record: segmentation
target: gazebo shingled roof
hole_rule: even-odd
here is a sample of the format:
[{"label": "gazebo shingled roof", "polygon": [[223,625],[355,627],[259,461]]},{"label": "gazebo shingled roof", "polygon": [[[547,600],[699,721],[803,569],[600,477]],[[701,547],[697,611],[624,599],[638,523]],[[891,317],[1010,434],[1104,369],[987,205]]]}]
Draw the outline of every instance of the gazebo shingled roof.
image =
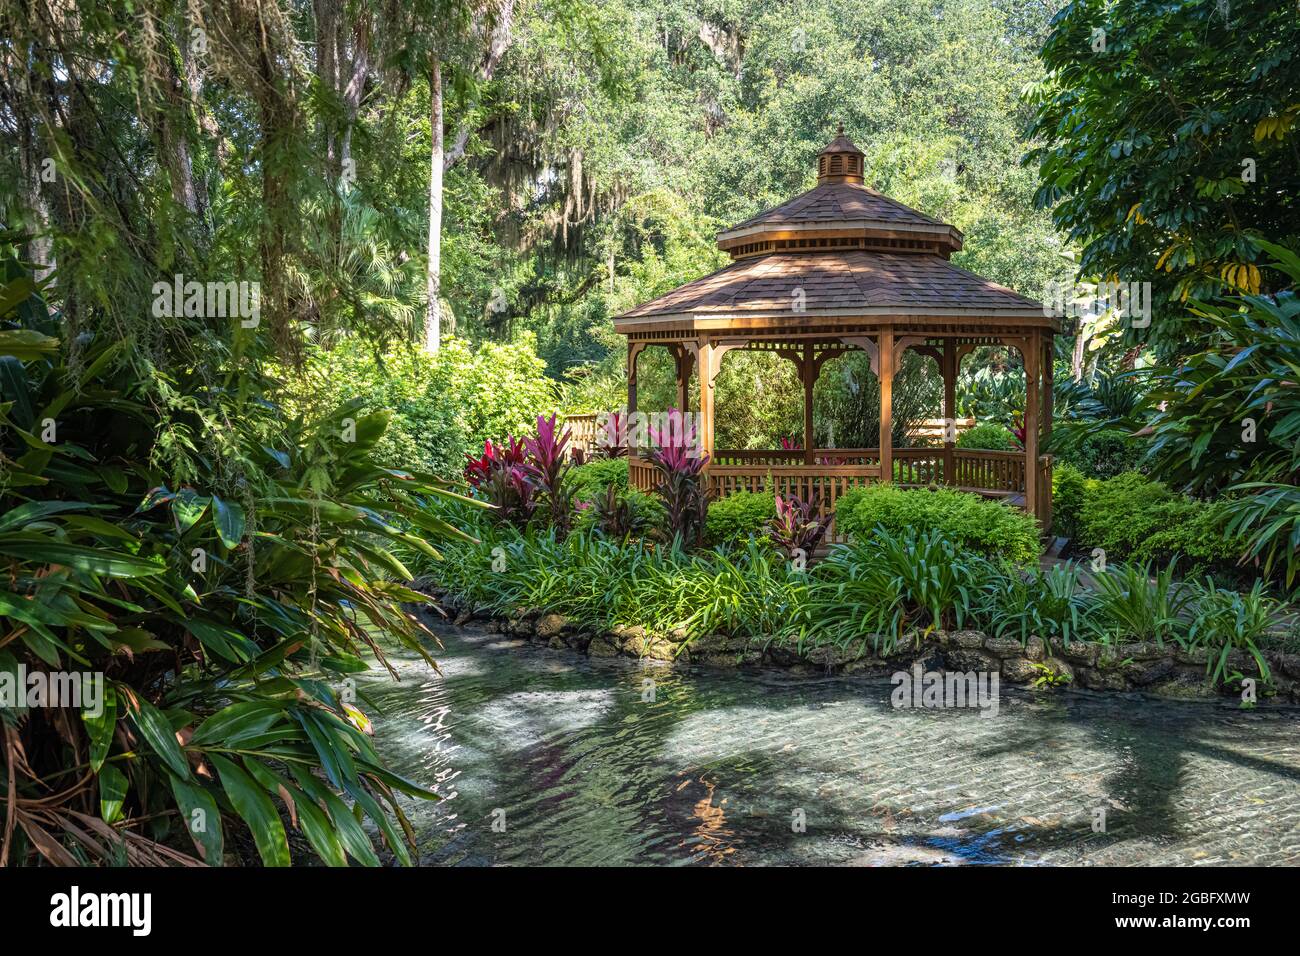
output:
[{"label": "gazebo shingled roof", "polygon": [[[832,505],[839,479],[893,481],[892,381],[904,350],[911,348],[936,359],[945,383],[944,417],[953,420],[955,381],[962,357],[979,344],[1003,344],[1022,352],[1028,379],[1026,453],[980,453],[979,466],[947,436],[941,460],[933,455],[922,477],[1017,501],[1045,521],[1050,515],[1050,459],[1037,450],[1050,431],[1051,337],[1061,328],[1039,303],[949,262],[950,255],[962,249],[963,237],[958,229],[885,196],[864,183],[864,155],[841,130],[817,156],[817,183],[812,189],[717,234],[718,246],[733,257],[729,265],[616,316],[615,330],[628,337],[629,410],[636,411],[636,359],[646,346],[666,345],[678,364],[678,405],[684,409],[692,370],[700,378],[700,429],[712,479],[719,493],[768,483],[818,495],[828,487]],[[805,441],[796,463],[788,453],[729,452],[713,449],[713,385],[723,354],[733,348],[769,348],[796,362],[805,390]],[[823,363],[855,347],[868,352],[881,384],[881,436],[879,449],[812,449],[812,389]],[[651,478],[632,455],[633,479],[645,485]],[[899,448],[897,461],[920,461],[915,449]]]},{"label": "gazebo shingled roof", "polygon": [[938,255],[874,252],[861,249],[815,253],[777,253],[735,260],[724,268],[623,313],[617,320],[620,332],[632,329],[639,319],[701,319],[713,315],[730,317],[791,315],[791,298],[799,288],[806,294],[802,315],[808,318],[917,313],[928,315],[1043,318],[1041,305],[1002,286],[960,268]]}]

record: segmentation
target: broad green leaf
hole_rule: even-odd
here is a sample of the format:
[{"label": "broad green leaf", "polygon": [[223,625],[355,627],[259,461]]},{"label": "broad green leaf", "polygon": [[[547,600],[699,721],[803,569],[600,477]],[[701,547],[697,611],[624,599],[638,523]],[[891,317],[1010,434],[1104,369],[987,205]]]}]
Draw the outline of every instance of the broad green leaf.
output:
[{"label": "broad green leaf", "polygon": [[238,546],[243,536],[246,524],[244,510],[240,505],[227,502],[213,494],[212,499],[214,511],[214,522],[220,541],[228,548],[234,548]]},{"label": "broad green leaf", "polygon": [[180,532],[183,534],[196,524],[207,510],[210,500],[207,496],[200,496],[192,489],[185,488],[178,491],[173,499],[172,507]]},{"label": "broad green leaf", "polygon": [[188,762],[176,738],[175,733],[166,717],[148,701],[137,695],[127,699],[127,710],[134,724],[153,750],[175,774],[185,780],[191,779]]},{"label": "broad green leaf", "polygon": [[192,745],[208,745],[217,744],[227,747],[236,747],[244,738],[265,733],[285,716],[283,707],[275,702],[256,701],[231,704],[209,717],[198,726],[190,740]]},{"label": "broad green leaf", "polygon": [[223,787],[236,811],[249,827],[264,865],[269,866],[288,867],[291,862],[287,839],[282,822],[265,790],[254,782],[243,769],[230,760],[215,754],[207,755],[216,768]]},{"label": "broad green leaf", "polygon": [[223,866],[224,841],[219,809],[213,796],[204,788],[184,782],[169,774],[169,780],[182,816],[182,824],[189,833],[203,860],[211,866]]},{"label": "broad green leaf", "polygon": [[0,535],[0,553],[43,564],[62,565],[84,572],[122,578],[146,576],[163,573],[165,569],[163,565],[124,552],[72,544],[33,532],[15,532]]},{"label": "broad green leaf", "polygon": [[114,764],[107,763],[102,766],[97,775],[100,795],[100,810],[102,819],[107,823],[112,824],[119,818],[128,787],[128,779]]},{"label": "broad green leaf", "polygon": [[118,699],[116,691],[111,687],[105,686],[103,692],[103,702],[98,716],[92,716],[83,707],[81,714],[83,722],[86,726],[91,745],[89,761],[92,769],[97,772],[102,768],[111,748],[118,714]]}]

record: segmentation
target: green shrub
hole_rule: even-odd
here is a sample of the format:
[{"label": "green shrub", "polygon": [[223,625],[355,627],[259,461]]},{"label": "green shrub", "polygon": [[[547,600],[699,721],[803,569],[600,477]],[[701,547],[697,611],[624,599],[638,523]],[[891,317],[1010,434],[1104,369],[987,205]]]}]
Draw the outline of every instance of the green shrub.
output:
[{"label": "green shrub", "polygon": [[[1204,501],[1177,494],[1162,483],[1133,471],[1103,481],[1081,480],[1068,473],[1054,484],[1065,489],[1065,517],[1058,516],[1062,503],[1059,498],[1054,501],[1059,526],[1071,525],[1081,547],[1104,549],[1109,560],[1125,560],[1166,562],[1180,555],[1189,561],[1188,569],[1210,567],[1231,568],[1247,548],[1242,538],[1226,533],[1230,511],[1226,503]],[[1080,487],[1083,501],[1075,508]]]},{"label": "green shrub", "polygon": [[709,505],[705,527],[705,541],[709,546],[726,545],[743,545],[752,537],[766,537],[765,525],[775,517],[775,500],[772,494],[765,492],[747,492],[741,491],[726,496]]},{"label": "green shrub", "polygon": [[1071,465],[1057,463],[1053,469],[1053,500],[1052,504],[1053,524],[1053,533],[1073,539],[1079,536],[1079,522],[1085,506],[1086,499],[1090,489],[1095,489],[1099,483],[1094,479],[1089,479],[1078,469]]},{"label": "green shrub", "polygon": [[1039,555],[1039,533],[1036,521],[1030,516],[1000,502],[986,500],[976,495],[947,489],[900,489],[890,485],[874,485],[854,489],[840,498],[837,507],[837,528],[842,533],[861,539],[871,536],[878,526],[895,535],[911,529],[921,532],[935,529],[957,545],[1021,564],[1033,563]]},{"label": "green shrub", "polygon": [[295,409],[326,408],[359,398],[364,412],[385,411],[391,415],[391,425],[375,449],[376,458],[386,466],[430,471],[444,477],[460,477],[467,452],[481,453],[484,441],[534,433],[537,414],[553,412],[557,397],[554,383],[545,376],[545,363],[537,356],[532,333],[525,333],[507,343],[486,342],[473,349],[461,339],[446,339],[437,355],[429,355],[403,342],[377,355],[372,346],[358,339],[346,339],[331,349],[315,352],[303,373],[284,373],[296,397],[291,406]]},{"label": "green shrub", "polygon": [[960,434],[956,442],[956,447],[971,449],[1013,451],[1019,448],[1012,432],[1003,425],[993,422],[983,422]]},{"label": "green shrub", "polygon": [[568,476],[567,481],[576,501],[591,502],[602,496],[609,485],[615,485],[622,491],[628,489],[628,463],[626,458],[615,458],[611,459],[595,459],[573,468]]}]

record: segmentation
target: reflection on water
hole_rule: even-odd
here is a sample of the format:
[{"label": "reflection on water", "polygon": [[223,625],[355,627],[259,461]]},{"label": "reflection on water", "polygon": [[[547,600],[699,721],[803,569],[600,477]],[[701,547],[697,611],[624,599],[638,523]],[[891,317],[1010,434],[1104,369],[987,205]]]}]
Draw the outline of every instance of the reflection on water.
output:
[{"label": "reflection on water", "polygon": [[1245,713],[1228,705],[1005,691],[999,716],[987,720],[974,711],[894,710],[888,680],[793,679],[785,675],[675,668],[623,659],[604,660],[532,646],[480,629],[441,628],[440,677],[414,657],[394,657],[401,683],[375,670],[361,684],[377,727],[378,745],[395,769],[437,790],[445,799],[409,805],[425,864],[497,865],[762,864],[1300,864],[1300,711],[1272,707]]}]

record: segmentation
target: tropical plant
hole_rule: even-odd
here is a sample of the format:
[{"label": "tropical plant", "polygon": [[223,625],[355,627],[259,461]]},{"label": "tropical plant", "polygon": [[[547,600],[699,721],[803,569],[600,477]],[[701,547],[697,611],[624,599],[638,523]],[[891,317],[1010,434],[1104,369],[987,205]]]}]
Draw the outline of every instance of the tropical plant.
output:
[{"label": "tropical plant", "polygon": [[1067,563],[1054,566],[1045,571],[1036,568],[1027,570],[1010,566],[988,576],[973,608],[973,616],[981,628],[997,637],[1013,636],[1025,644],[1034,636],[1044,641],[1057,637],[1067,644],[1080,637],[1082,626],[1092,605],[1092,594],[1083,584],[1081,571],[1076,564]]},{"label": "tropical plant", "polygon": [[565,481],[573,466],[566,452],[572,435],[567,428],[557,436],[556,414],[552,414],[549,419],[539,415],[536,422],[536,437],[525,439],[529,457],[524,466],[532,477],[543,502],[549,509],[549,524],[562,536],[567,533],[571,525],[573,508],[573,496]]},{"label": "tropical plant", "polygon": [[1149,338],[1166,354],[1183,353],[1203,326],[1200,311],[1186,312],[1180,303],[1215,294],[1226,285],[1255,295],[1271,285],[1255,264],[1259,256],[1251,237],[1264,236],[1293,245],[1299,237],[1293,207],[1300,184],[1300,170],[1294,160],[1300,86],[1291,52],[1300,40],[1300,27],[1288,8],[1265,0],[1183,3],[1143,0],[1114,4],[1099,0],[1075,0],[1056,16],[1041,54],[1048,73],[1029,95],[1037,113],[1029,135],[1041,141],[1026,157],[1039,168],[1038,207],[1050,210],[1059,228],[1082,245],[1080,274],[1151,283],[1152,322],[1126,325],[1126,345]]},{"label": "tropical plant", "polygon": [[538,507],[538,487],[528,466],[526,441],[508,436],[504,444],[493,445],[490,439],[485,442],[483,455],[476,459],[468,455],[464,478],[494,507],[494,515],[500,520],[520,528],[526,526],[532,519]]},{"label": "tropical plant", "polygon": [[1229,533],[1246,538],[1244,554],[1263,560],[1265,573],[1283,569],[1288,588],[1300,583],[1300,297],[1294,289],[1300,281],[1300,256],[1280,246],[1260,241],[1258,245],[1272,256],[1272,267],[1283,274],[1290,288],[1273,295],[1250,295],[1212,305],[1198,305],[1194,310],[1212,331],[1200,350],[1160,377],[1152,398],[1165,406],[1153,419],[1149,454],[1152,473],[1178,487],[1201,492],[1225,492]]},{"label": "tropical plant", "polygon": [[[0,554],[6,559],[0,670],[52,674],[74,667],[103,688],[102,707],[6,709],[0,714],[0,763],[5,775],[0,862],[176,864],[233,859],[234,830],[245,827],[263,864],[290,863],[289,830],[295,828],[325,864],[380,862],[360,819],[368,817],[395,858],[409,864],[412,833],[397,794],[429,799],[432,792],[389,771],[369,740],[370,721],[356,705],[352,682],[371,654],[387,667],[383,645],[391,640],[432,663],[425,642],[436,640],[413,609],[429,599],[405,585],[412,575],[391,551],[399,545],[435,562],[441,555],[426,539],[450,539],[458,533],[428,508],[432,500],[455,498],[431,475],[381,467],[371,457],[389,419],[347,404],[316,420],[286,419],[268,398],[270,383],[252,372],[196,362],[164,376],[178,404],[164,415],[139,400],[143,377],[122,343],[87,334],[79,341],[76,365],[64,361],[65,346],[46,334],[58,326],[26,280],[3,285],[3,318],[21,326],[0,331],[6,399],[0,409],[4,478],[0,493]],[[213,458],[200,451],[199,435],[216,438]]]},{"label": "tropical plant", "polygon": [[697,546],[701,541],[706,522],[709,499],[709,491],[704,471],[709,456],[698,451],[694,426],[687,417],[673,408],[668,414],[669,423],[664,431],[651,428],[648,435],[652,444],[650,459],[658,473],[659,481],[656,490],[665,505],[668,533],[688,547]]},{"label": "tropical plant", "polygon": [[710,546],[731,545],[742,547],[752,538],[766,539],[768,523],[775,517],[774,495],[761,491],[742,491],[733,492],[711,502],[708,506],[705,525],[705,543]]},{"label": "tropical plant", "polygon": [[1088,623],[1097,640],[1104,642],[1153,641],[1161,645],[1175,639],[1184,631],[1183,617],[1187,612],[1193,595],[1191,591],[1175,582],[1174,563],[1153,571],[1150,563],[1130,564],[1112,563],[1095,578],[1096,604]]},{"label": "tropical plant", "polygon": [[1015,448],[1015,438],[1007,427],[995,422],[982,422],[957,435],[956,446],[960,448],[1009,451]]},{"label": "tropical plant", "polygon": [[1206,666],[1213,682],[1225,677],[1232,650],[1243,649],[1254,658],[1260,675],[1265,680],[1269,680],[1269,668],[1260,650],[1261,642],[1276,626],[1281,608],[1265,594],[1263,582],[1257,580],[1249,592],[1241,593],[1217,587],[1212,579],[1206,578],[1204,582],[1192,585],[1195,591],[1195,609],[1187,629],[1186,642],[1190,647],[1205,647],[1211,651]]},{"label": "tropical plant", "polygon": [[784,495],[777,493],[775,497],[775,515],[768,524],[768,533],[779,548],[789,555],[801,554],[806,558],[813,553],[830,527],[833,515],[829,510],[822,512],[820,500],[815,496],[810,500],[805,500],[794,494]]}]

